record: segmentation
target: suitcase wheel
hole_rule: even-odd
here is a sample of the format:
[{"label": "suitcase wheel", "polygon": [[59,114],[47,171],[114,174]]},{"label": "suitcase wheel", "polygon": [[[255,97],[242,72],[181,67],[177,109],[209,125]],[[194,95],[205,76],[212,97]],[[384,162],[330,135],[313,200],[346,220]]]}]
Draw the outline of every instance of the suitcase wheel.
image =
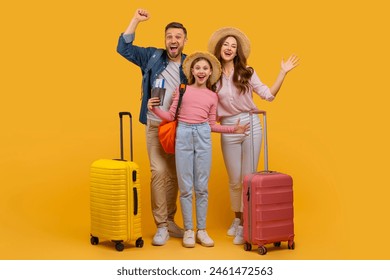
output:
[{"label": "suitcase wheel", "polygon": [[91,236],[91,237],[90,241],[92,245],[96,245],[99,244],[99,238],[94,236]]},{"label": "suitcase wheel", "polygon": [[295,242],[294,241],[290,242],[289,240],[288,245],[288,249],[294,250],[295,248]]},{"label": "suitcase wheel", "polygon": [[281,246],[281,242],[275,242],[274,245],[276,247],[280,247]]},{"label": "suitcase wheel", "polygon": [[252,249],[252,245],[249,243],[244,243],[244,250],[247,251],[251,251]]},{"label": "suitcase wheel", "polygon": [[258,253],[261,255],[265,255],[267,252],[267,250],[265,246],[259,246],[258,249]]},{"label": "suitcase wheel", "polygon": [[136,242],[136,247],[141,248],[143,247],[144,243],[144,242],[141,237],[137,239]]},{"label": "suitcase wheel", "polygon": [[124,244],[120,242],[116,242],[115,245],[116,250],[119,251],[123,251],[124,249]]}]

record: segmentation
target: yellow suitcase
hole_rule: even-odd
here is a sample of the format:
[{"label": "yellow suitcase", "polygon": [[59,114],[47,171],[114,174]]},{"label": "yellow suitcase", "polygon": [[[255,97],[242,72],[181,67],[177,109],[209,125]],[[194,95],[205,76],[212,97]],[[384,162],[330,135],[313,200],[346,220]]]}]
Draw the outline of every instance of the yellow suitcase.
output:
[{"label": "yellow suitcase", "polygon": [[[123,251],[124,247],[124,243],[135,243],[135,247],[143,247],[144,243],[142,238],[141,223],[141,191],[139,179],[139,167],[133,160],[132,133],[132,117],[130,112],[120,112],[120,137],[121,159],[100,159],[93,162],[90,169],[90,192],[91,236],[90,241],[92,245],[97,245],[100,239],[110,240],[115,243],[115,247],[117,251]],[[130,155],[131,161],[124,160],[123,151],[123,116],[129,116],[130,120]]]}]

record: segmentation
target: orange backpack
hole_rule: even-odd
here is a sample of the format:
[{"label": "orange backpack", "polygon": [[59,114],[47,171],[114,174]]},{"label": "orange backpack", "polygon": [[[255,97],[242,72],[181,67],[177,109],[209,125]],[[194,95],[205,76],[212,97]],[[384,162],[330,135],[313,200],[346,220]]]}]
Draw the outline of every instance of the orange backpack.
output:
[{"label": "orange backpack", "polygon": [[179,89],[179,94],[180,92],[178,104],[176,109],[175,116],[173,121],[162,121],[158,128],[158,136],[161,144],[165,152],[170,154],[174,154],[175,152],[175,144],[177,121],[178,112],[181,105],[183,95],[185,92],[186,88],[186,84],[180,84]]}]

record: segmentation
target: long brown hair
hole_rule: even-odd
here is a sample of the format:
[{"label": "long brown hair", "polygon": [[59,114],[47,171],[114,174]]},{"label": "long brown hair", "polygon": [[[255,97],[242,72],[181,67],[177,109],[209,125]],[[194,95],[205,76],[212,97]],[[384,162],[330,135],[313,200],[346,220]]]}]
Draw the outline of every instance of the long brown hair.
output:
[{"label": "long brown hair", "polygon": [[[239,89],[240,93],[244,93],[247,91],[251,91],[251,87],[249,81],[252,76],[254,71],[252,67],[247,67],[247,60],[243,53],[240,41],[236,37],[232,35],[228,35],[221,38],[218,42],[215,47],[214,54],[221,63],[223,60],[221,56],[221,51],[223,44],[228,37],[232,37],[236,39],[237,43],[237,55],[233,58],[234,67],[233,82],[235,86]],[[220,87],[222,87],[222,74],[219,80],[220,82]]]}]

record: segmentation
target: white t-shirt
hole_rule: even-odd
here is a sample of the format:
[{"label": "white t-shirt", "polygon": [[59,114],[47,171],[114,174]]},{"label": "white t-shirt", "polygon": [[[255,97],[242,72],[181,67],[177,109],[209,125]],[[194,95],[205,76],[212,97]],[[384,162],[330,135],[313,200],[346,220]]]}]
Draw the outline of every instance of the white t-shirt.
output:
[{"label": "white t-shirt", "polygon": [[[164,79],[164,87],[166,90],[163,105],[159,107],[161,109],[165,111],[168,111],[170,106],[172,102],[172,95],[176,88],[179,86],[180,82],[180,63],[169,61],[168,65],[167,66],[158,77],[160,79]],[[148,110],[147,117],[149,119],[155,121],[161,121],[161,119],[152,112]]]}]

